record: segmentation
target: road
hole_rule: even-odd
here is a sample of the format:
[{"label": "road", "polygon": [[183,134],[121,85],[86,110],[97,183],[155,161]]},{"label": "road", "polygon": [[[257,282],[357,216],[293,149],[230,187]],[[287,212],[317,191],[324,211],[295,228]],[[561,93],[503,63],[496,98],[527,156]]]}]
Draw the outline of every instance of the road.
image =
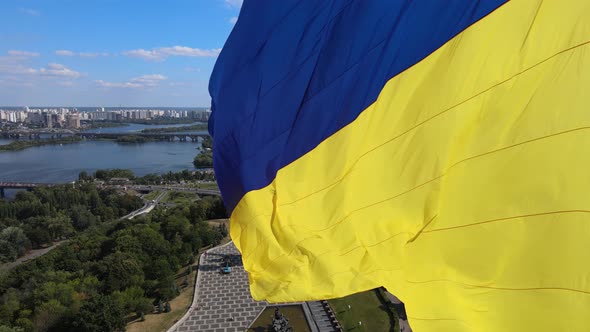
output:
[{"label": "road", "polygon": [[152,201],[147,203],[141,208],[132,212],[127,215],[122,217],[121,219],[132,219],[137,216],[139,215],[146,214],[152,211],[157,205],[160,201],[167,193],[167,191],[163,191],[156,199]]},{"label": "road", "polygon": [[204,195],[221,196],[220,190],[216,189],[211,189],[191,188],[182,186],[166,185],[130,185],[126,188],[138,191],[142,191],[167,190],[171,190],[185,192],[189,192]]},{"label": "road", "polygon": [[14,261],[14,262],[7,263],[0,265],[0,271],[5,271],[10,270],[17,266],[30,260],[34,259],[43,255],[58,247],[60,245],[68,241],[69,240],[65,240],[56,243],[49,247],[40,249],[31,250],[30,252]]}]

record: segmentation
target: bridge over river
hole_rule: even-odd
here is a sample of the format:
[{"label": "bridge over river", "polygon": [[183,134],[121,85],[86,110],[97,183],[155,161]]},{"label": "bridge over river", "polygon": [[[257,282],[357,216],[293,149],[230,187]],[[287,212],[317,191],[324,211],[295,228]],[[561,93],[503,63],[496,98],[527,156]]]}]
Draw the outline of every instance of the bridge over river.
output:
[{"label": "bridge over river", "polygon": [[176,140],[183,141],[191,140],[192,142],[196,142],[200,138],[204,138],[210,135],[206,134],[200,134],[166,133],[143,133],[139,132],[125,133],[90,133],[80,132],[73,135],[87,139],[95,139],[99,138],[108,139],[115,139],[128,136],[135,136],[167,141],[172,141]]},{"label": "bridge over river", "polygon": [[37,187],[42,186],[52,186],[56,184],[46,183],[36,183],[14,182],[10,182],[0,181],[0,198],[4,198],[5,196],[5,189],[21,189],[30,190]]}]

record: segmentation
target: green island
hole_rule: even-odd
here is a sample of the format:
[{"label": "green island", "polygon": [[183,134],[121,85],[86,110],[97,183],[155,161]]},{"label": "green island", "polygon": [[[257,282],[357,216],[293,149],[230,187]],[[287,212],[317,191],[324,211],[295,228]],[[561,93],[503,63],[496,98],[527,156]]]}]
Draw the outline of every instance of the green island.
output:
[{"label": "green island", "polygon": [[207,124],[197,124],[195,125],[186,126],[174,127],[156,128],[148,129],[144,129],[140,132],[145,133],[158,133],[179,132],[193,131],[202,130],[207,130],[208,128]]},{"label": "green island", "polygon": [[87,127],[87,129],[111,128],[120,127],[126,127],[130,125],[127,123],[119,122],[99,121],[86,121]]},{"label": "green island", "polygon": [[201,144],[202,148],[202,151],[194,157],[193,161],[193,165],[197,168],[209,168],[213,167],[213,155],[212,151],[213,145],[213,141],[210,136],[206,136],[203,140]]},{"label": "green island", "polygon": [[130,144],[145,143],[158,141],[156,139],[148,137],[135,135],[126,135],[125,136],[117,137],[114,141],[117,143]]},{"label": "green island", "polygon": [[142,124],[149,125],[157,125],[180,124],[190,124],[195,122],[195,120],[194,119],[186,118],[168,118],[160,117],[162,118],[148,119],[138,119],[126,120],[122,122],[127,123]]},{"label": "green island", "polygon": [[193,165],[197,168],[209,168],[213,167],[213,158],[212,151],[210,150],[206,150],[201,152],[196,156],[195,157],[193,161]]},{"label": "green island", "polygon": [[7,270],[0,269],[0,325],[7,331],[123,331],[128,327],[143,327],[134,322],[144,321],[159,330],[164,330],[183,314],[191,300],[198,254],[204,249],[227,240],[227,223],[212,223],[205,220],[226,218],[226,211],[219,197],[204,197],[198,200],[186,199],[181,207],[159,206],[149,213],[130,220],[121,217],[144,206],[143,200],[136,195],[113,188],[99,186],[95,181],[127,176],[139,182],[164,182],[208,177],[205,172],[182,172],[136,177],[128,170],[99,170],[93,174],[82,172],[75,184],[36,188],[29,192],[20,190],[12,201],[0,199],[0,262],[10,262],[32,249],[48,247],[56,241],[62,243],[46,254]]},{"label": "green island", "polygon": [[48,145],[69,144],[78,143],[82,141],[82,138],[71,136],[73,137],[68,137],[57,139],[32,140],[17,140],[5,145],[0,145],[0,152],[9,151],[18,151],[26,149],[31,147],[35,147]]}]

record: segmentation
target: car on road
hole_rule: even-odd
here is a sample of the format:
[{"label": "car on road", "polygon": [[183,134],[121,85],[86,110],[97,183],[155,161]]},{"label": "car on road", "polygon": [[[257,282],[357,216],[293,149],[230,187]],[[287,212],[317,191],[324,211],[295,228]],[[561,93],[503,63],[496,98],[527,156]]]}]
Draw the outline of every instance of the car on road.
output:
[{"label": "car on road", "polygon": [[231,273],[231,269],[230,262],[231,261],[229,256],[224,256],[222,260],[223,267],[221,269],[221,273],[223,274],[227,274]]}]

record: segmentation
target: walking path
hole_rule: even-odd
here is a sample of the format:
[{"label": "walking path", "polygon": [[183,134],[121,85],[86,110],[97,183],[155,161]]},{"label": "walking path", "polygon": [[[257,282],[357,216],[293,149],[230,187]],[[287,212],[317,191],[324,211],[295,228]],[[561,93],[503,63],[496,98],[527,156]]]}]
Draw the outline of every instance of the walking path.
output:
[{"label": "walking path", "polygon": [[[247,274],[243,267],[240,253],[231,242],[225,245],[210,249],[200,257],[198,272],[193,303],[183,318],[167,331],[169,332],[184,331],[195,331],[204,332],[208,331],[221,332],[245,331],[252,322],[268,303],[264,301],[258,302],[253,300],[250,294]],[[232,272],[228,274],[220,273],[224,255],[230,256]]]},{"label": "walking path", "polygon": [[[230,243],[210,249],[200,257],[193,302],[188,311],[168,332],[193,331],[205,332],[209,331],[222,332],[245,331],[268,304],[266,301],[254,301],[250,294],[248,277],[242,263],[241,256],[234,244]],[[328,314],[319,300],[305,303],[297,303],[303,305],[303,309],[309,319],[314,320],[308,322],[313,332],[333,332],[337,331],[333,326]],[[221,274],[224,256],[230,257],[231,273],[227,274]]]},{"label": "walking path", "polygon": [[400,332],[412,332],[412,330],[408,322],[405,310],[404,304],[397,297],[390,293],[386,291],[385,293],[387,297],[394,305],[399,317]]},{"label": "walking path", "polygon": [[0,265],[0,271],[5,271],[10,270],[21,264],[46,254],[47,253],[56,248],[60,245],[69,241],[67,240],[63,240],[53,244],[53,245],[46,248],[40,249],[31,250],[30,252],[23,256],[15,260],[14,262],[6,263]]}]

